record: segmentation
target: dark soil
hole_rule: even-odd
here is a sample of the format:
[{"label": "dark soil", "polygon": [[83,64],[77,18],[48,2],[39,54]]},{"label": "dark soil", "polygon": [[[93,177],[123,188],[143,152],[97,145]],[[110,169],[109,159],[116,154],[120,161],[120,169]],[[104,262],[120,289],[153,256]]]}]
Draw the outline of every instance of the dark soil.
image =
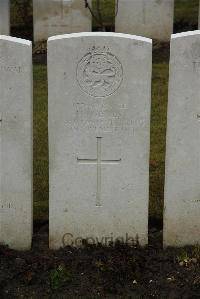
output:
[{"label": "dark soil", "polygon": [[162,250],[161,241],[162,232],[154,228],[150,229],[149,238],[150,244],[147,248],[131,247],[122,244],[118,244],[108,247],[85,245],[82,249],[77,249],[69,247],[58,251],[53,251],[48,249],[48,224],[44,224],[36,228],[32,250],[27,252],[19,252],[11,250],[5,247],[0,247],[0,298],[75,298],[79,297],[86,298],[190,298],[200,298],[200,262],[199,258],[189,259],[190,254],[192,257],[192,249],[172,249]]}]

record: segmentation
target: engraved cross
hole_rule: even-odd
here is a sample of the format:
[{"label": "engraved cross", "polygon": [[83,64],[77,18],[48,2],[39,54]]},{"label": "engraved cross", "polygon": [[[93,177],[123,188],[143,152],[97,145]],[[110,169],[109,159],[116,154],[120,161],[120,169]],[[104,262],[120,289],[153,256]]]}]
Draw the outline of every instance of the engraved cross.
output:
[{"label": "engraved cross", "polygon": [[81,159],[77,158],[77,162],[81,164],[85,164],[90,165],[96,164],[97,166],[97,182],[96,201],[96,206],[101,206],[101,165],[105,165],[109,164],[112,165],[119,164],[121,161],[121,159],[113,160],[105,160],[101,159],[101,143],[102,137],[97,137],[97,158],[95,159]]}]

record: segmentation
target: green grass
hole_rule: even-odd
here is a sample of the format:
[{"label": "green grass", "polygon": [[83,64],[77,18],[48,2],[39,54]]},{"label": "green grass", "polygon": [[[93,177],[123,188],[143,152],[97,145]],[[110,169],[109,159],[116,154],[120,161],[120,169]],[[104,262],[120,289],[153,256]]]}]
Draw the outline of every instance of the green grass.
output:
[{"label": "green grass", "polygon": [[163,199],[164,179],[165,157],[165,141],[166,129],[167,107],[168,83],[168,64],[153,64],[152,81],[152,97],[151,120],[151,141],[150,164],[150,208],[149,212],[151,217],[161,219],[163,211]]},{"label": "green grass", "polygon": [[48,220],[48,157],[48,140],[47,107],[47,69],[45,65],[35,65],[33,71],[34,69],[34,103],[33,107],[34,123],[34,138],[33,136],[34,144],[34,161],[33,165],[34,171],[34,220]]},{"label": "green grass", "polygon": [[175,16],[174,14],[175,20],[175,28],[176,26],[178,27],[178,31],[181,31],[181,26],[187,26],[185,27],[189,29],[189,27],[190,27],[194,29],[197,29],[198,16],[198,12],[199,0],[175,0]]},{"label": "green grass", "polygon": [[[103,19],[103,23],[105,26],[109,26],[114,27],[115,17],[115,0],[100,0],[100,6],[101,14]],[[96,0],[92,0],[92,9],[94,13],[94,15],[97,17],[97,21],[95,17],[94,19],[93,17],[93,26],[95,27],[99,27],[99,23],[97,22],[99,20],[98,15],[97,8],[97,4]]]}]

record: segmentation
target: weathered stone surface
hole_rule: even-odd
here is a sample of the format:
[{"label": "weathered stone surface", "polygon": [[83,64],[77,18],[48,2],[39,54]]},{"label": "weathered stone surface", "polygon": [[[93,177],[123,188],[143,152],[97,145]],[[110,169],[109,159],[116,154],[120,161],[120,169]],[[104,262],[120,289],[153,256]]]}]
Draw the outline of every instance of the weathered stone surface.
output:
[{"label": "weathered stone surface", "polygon": [[170,76],[169,89],[168,123],[167,136],[166,171],[165,194],[164,231],[164,246],[182,246],[188,244],[194,244],[200,241],[200,149],[200,76],[200,31],[189,32],[173,35],[171,43]]},{"label": "weathered stone surface", "polygon": [[[91,15],[89,11],[85,6],[84,1],[76,0],[33,0],[34,29],[34,38],[35,42],[39,41],[46,40],[51,36],[59,34],[71,33],[76,32],[86,32],[91,31],[92,21]],[[91,4],[91,0],[87,3]]]},{"label": "weathered stone surface", "polygon": [[9,35],[10,33],[10,1],[8,0],[1,0],[0,3],[0,34]]},{"label": "weathered stone surface", "polygon": [[119,0],[117,17],[116,15],[115,31],[125,33],[134,34],[151,38],[163,41],[168,41],[173,31],[174,0]]},{"label": "weathered stone surface", "polygon": [[141,245],[147,244],[148,236],[149,145],[151,84],[152,52],[151,40],[130,35],[110,33],[81,33],[54,37],[49,39],[48,44],[49,98],[49,138],[50,172],[50,247],[56,249],[68,244],[78,245],[81,238],[89,238],[90,242],[100,242],[107,244],[118,237],[123,237],[124,242],[128,236],[138,240]]},{"label": "weathered stone surface", "polygon": [[0,89],[1,93],[0,98],[0,243],[8,245],[12,248],[21,250],[30,248],[32,239],[32,51],[31,42],[19,39],[4,36],[0,36]]}]

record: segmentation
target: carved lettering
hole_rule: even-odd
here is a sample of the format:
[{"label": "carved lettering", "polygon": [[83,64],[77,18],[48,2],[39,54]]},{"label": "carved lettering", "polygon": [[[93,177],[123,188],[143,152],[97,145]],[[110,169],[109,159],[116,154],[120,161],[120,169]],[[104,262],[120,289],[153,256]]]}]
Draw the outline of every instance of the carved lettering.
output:
[{"label": "carved lettering", "polygon": [[21,66],[11,66],[13,65],[9,66],[2,64],[0,64],[0,71],[12,72],[17,73],[21,73],[22,71],[22,70]]}]

